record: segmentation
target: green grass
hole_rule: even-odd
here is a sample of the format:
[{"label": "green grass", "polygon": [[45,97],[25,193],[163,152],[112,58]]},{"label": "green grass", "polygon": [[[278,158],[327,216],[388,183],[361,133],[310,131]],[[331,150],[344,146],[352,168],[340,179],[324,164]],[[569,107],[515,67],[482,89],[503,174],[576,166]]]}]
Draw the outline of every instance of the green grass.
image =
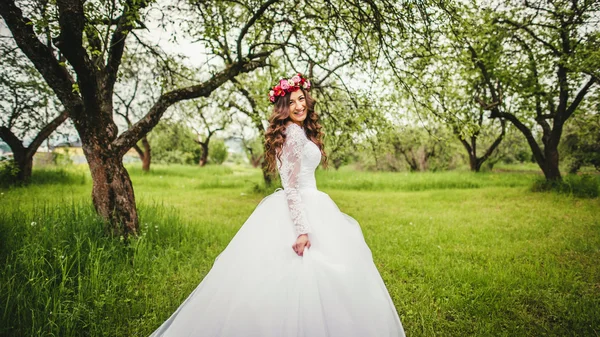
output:
[{"label": "green grass", "polygon": [[[600,205],[599,199],[578,199],[569,195],[531,192],[531,186],[540,175],[535,172],[493,172],[477,174],[465,172],[415,173],[364,173],[345,168],[340,171],[317,171],[319,188],[329,194],[342,210],[359,221],[376,263],[396,306],[408,336],[597,336],[600,332]],[[0,336],[147,336],[167,318],[197,285],[210,269],[215,258],[224,248],[264,195],[254,192],[261,181],[260,170],[211,166],[206,168],[156,165],[149,174],[129,166],[139,206],[142,235],[128,246],[102,235],[102,222],[95,216],[90,201],[91,181],[85,168],[34,170],[34,184],[0,191]]]}]

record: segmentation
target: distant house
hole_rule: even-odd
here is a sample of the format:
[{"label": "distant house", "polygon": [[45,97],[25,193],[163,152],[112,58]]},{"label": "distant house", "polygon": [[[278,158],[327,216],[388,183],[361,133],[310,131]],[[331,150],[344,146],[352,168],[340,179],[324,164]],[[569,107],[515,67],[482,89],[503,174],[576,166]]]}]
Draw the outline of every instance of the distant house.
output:
[{"label": "distant house", "polygon": [[76,148],[80,148],[82,147],[82,143],[80,139],[79,138],[75,139],[77,140],[71,141],[60,142],[50,146],[50,150],[54,150],[56,148],[71,148],[69,147]]}]

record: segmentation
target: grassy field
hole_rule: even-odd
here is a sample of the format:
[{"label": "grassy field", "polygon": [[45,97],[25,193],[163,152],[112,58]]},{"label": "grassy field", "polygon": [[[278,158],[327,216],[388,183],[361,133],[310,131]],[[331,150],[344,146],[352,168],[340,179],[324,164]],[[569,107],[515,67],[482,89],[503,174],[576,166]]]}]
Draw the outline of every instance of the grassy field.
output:
[{"label": "grassy field", "polygon": [[[600,331],[600,199],[577,199],[563,194],[530,192],[539,174],[527,171],[473,174],[468,172],[416,173],[365,173],[346,168],[340,171],[317,171],[319,189],[329,194],[342,210],[359,221],[376,263],[396,306],[408,336],[599,336]],[[91,182],[86,167],[36,170],[30,186],[0,190],[0,336],[147,336],[167,318],[198,284],[210,269],[215,258],[224,248],[266,193],[260,192],[261,173],[257,170],[244,168],[157,166],[145,174],[136,166],[129,167],[139,206],[142,235],[128,246],[102,235],[102,223],[94,214],[90,201]]]}]

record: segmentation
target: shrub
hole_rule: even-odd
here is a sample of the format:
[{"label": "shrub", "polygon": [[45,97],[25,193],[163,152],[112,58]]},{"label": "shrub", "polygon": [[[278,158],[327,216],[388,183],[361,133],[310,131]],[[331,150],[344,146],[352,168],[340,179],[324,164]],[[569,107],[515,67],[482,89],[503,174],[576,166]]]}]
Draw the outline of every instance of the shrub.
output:
[{"label": "shrub", "polygon": [[600,183],[598,178],[591,175],[567,175],[564,180],[554,181],[550,181],[543,179],[538,180],[533,183],[532,190],[535,192],[550,191],[554,191],[559,193],[572,195],[581,198],[595,198],[599,196]]},{"label": "shrub", "polygon": [[19,171],[19,169],[14,160],[10,159],[6,157],[0,157],[0,187],[5,187],[10,185],[14,183],[16,177]]},{"label": "shrub", "polygon": [[224,141],[220,139],[215,139],[210,142],[209,147],[209,162],[219,165],[223,163],[227,158],[228,154],[228,150],[226,145]]}]

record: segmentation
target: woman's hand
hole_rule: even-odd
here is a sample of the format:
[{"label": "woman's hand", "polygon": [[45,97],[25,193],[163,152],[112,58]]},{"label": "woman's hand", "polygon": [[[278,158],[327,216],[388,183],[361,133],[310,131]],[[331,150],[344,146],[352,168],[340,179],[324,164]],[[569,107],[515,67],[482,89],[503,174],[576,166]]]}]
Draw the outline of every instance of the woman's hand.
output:
[{"label": "woman's hand", "polygon": [[300,235],[299,235],[296,241],[292,247],[295,252],[300,256],[303,256],[304,250],[306,248],[310,248],[311,244],[308,238],[308,234],[302,234]]}]

